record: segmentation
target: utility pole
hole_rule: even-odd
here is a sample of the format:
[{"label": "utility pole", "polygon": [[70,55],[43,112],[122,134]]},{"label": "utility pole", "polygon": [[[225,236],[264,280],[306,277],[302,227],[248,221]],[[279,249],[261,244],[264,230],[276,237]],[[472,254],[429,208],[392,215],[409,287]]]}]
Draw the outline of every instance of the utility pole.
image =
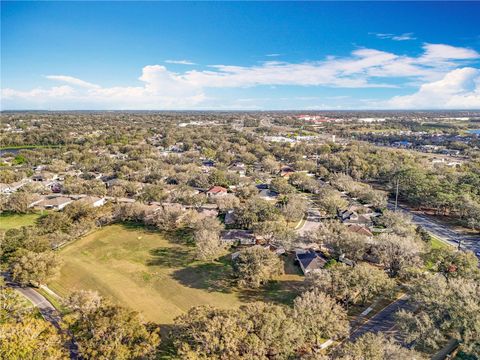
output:
[{"label": "utility pole", "polygon": [[396,189],[395,204],[395,213],[397,210],[398,203],[399,187],[399,178],[397,177],[396,185]]}]

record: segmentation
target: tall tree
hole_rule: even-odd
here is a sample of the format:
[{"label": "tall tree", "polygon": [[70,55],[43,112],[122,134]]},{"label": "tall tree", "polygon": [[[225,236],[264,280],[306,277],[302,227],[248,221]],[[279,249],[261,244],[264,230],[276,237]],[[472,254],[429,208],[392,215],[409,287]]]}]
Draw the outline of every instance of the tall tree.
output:
[{"label": "tall tree", "polygon": [[452,337],[458,339],[464,349],[475,354],[480,354],[480,301],[480,283],[474,279],[452,278],[447,281],[444,277],[430,274],[426,274],[414,281],[409,285],[410,298],[417,310],[414,315],[411,311],[401,311],[398,315],[398,324],[405,337],[406,341],[413,342],[421,349],[437,349],[446,338]]},{"label": "tall tree", "polygon": [[403,270],[409,267],[421,265],[421,260],[420,255],[424,250],[424,245],[421,241],[411,237],[403,237],[392,234],[382,234],[377,238],[375,243],[371,248],[372,253],[374,254],[380,263],[384,265],[387,272],[391,277],[396,277]]},{"label": "tall tree", "polygon": [[338,258],[342,255],[350,259],[355,261],[363,259],[364,256],[367,249],[367,240],[366,236],[349,231],[344,225],[337,221],[326,221],[321,223],[319,227],[311,236],[313,240],[321,246],[327,247],[334,257]]},{"label": "tall tree", "polygon": [[260,246],[254,246],[241,250],[234,262],[234,273],[240,286],[245,287],[257,288],[279,275],[283,274],[284,270],[283,265],[283,261],[273,252]]},{"label": "tall tree", "polygon": [[64,341],[62,337],[52,325],[36,315],[31,305],[20,295],[13,290],[0,286],[0,358],[8,360],[24,359],[39,360],[45,359],[52,360],[68,359],[67,352],[63,345]]},{"label": "tall tree", "polygon": [[428,261],[433,265],[433,269],[446,277],[447,279],[457,277],[480,278],[479,263],[478,259],[473,252],[467,252],[459,251],[449,248],[440,248],[434,249],[428,254]]},{"label": "tall tree", "polygon": [[363,359],[374,360],[395,359],[426,360],[426,357],[416,351],[405,348],[396,343],[393,339],[390,339],[381,333],[367,333],[352,343],[345,343],[333,358],[340,360],[356,360]]},{"label": "tall tree", "polygon": [[287,198],[287,202],[282,206],[282,212],[288,222],[294,222],[298,221],[302,219],[306,213],[308,208],[308,201],[304,198],[300,196],[289,195]]},{"label": "tall tree", "polygon": [[115,305],[104,299],[99,299],[93,294],[84,293],[80,294],[73,293],[66,302],[70,311],[65,317],[65,323],[76,340],[81,357],[85,359],[105,360],[114,359],[124,360],[131,359],[155,359],[160,339],[157,329],[146,325],[140,322],[138,314],[120,306]]},{"label": "tall tree", "polygon": [[194,237],[196,248],[196,257],[200,260],[207,261],[211,261],[223,254],[226,248],[222,242],[220,236],[221,230],[224,228],[218,219],[210,217],[196,223],[194,233]]},{"label": "tall tree", "polygon": [[361,262],[354,267],[345,266],[342,263],[308,276],[307,280],[311,287],[328,294],[345,305],[354,304],[365,304],[369,301],[373,300],[376,296],[383,295],[387,296],[391,294],[395,286],[395,281],[389,277],[384,271],[373,266]]},{"label": "tall tree", "polygon": [[337,339],[347,335],[349,331],[349,324],[346,311],[329,296],[324,293],[317,290],[305,292],[294,300],[294,318],[299,323],[307,341],[315,345],[319,345],[322,339]]},{"label": "tall tree", "polygon": [[55,276],[60,266],[60,260],[57,255],[52,251],[47,251],[39,253],[29,251],[25,251],[11,262],[10,268],[13,279],[22,285],[27,285],[31,284],[37,286],[44,284],[49,280]]},{"label": "tall tree", "polygon": [[292,317],[288,308],[277,305],[261,303],[252,303],[233,310],[222,310],[204,306],[191,308],[186,314],[176,319],[173,332],[174,344],[180,359],[210,359],[214,360],[231,359],[284,360],[290,359],[297,349],[301,347],[303,343],[297,322]]}]

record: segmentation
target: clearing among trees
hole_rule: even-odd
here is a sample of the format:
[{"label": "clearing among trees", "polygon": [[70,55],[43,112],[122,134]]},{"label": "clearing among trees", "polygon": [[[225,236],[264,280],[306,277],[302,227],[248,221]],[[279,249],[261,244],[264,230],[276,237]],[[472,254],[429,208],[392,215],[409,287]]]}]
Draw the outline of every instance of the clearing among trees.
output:
[{"label": "clearing among trees", "polygon": [[286,274],[278,277],[278,282],[257,290],[245,290],[237,289],[231,275],[230,256],[226,256],[224,261],[212,263],[195,261],[195,248],[186,244],[182,236],[167,235],[137,226],[115,224],[105,227],[69,245],[59,252],[64,264],[61,269],[59,278],[50,283],[49,287],[63,297],[75,290],[84,289],[96,290],[101,294],[142,313],[145,319],[162,324],[172,323],[174,318],[188,311],[192,306],[207,305],[228,309],[255,300],[262,300],[289,303],[298,294],[297,289],[303,280],[302,276],[295,274],[293,266],[286,266]]}]

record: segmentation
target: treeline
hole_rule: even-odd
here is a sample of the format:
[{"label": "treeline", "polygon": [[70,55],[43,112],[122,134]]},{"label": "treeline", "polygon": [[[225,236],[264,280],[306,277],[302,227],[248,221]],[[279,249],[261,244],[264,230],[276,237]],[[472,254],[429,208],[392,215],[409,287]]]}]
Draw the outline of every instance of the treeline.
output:
[{"label": "treeline", "polygon": [[415,207],[427,209],[432,209],[438,214],[454,216],[465,225],[477,229],[480,225],[480,162],[471,161],[459,167],[434,167],[426,160],[408,151],[387,149],[363,144],[356,144],[320,156],[320,163],[328,173],[344,173],[356,180],[380,183],[388,189],[391,197],[395,196],[398,181],[399,199]]}]

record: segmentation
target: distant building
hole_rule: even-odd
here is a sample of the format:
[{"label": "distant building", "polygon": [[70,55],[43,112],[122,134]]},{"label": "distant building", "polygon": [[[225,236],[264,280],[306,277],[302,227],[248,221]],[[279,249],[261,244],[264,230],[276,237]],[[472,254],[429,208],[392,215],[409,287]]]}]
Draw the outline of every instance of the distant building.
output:
[{"label": "distant building", "polygon": [[249,231],[245,230],[228,230],[223,232],[222,233],[221,240],[224,244],[233,245],[239,244],[244,245],[256,245],[256,239],[253,233]]},{"label": "distant building", "polygon": [[73,199],[69,197],[59,196],[47,196],[42,200],[35,204],[35,207],[47,210],[56,210],[58,211],[63,209],[64,207],[73,202]]},{"label": "distant building", "polygon": [[206,192],[207,196],[212,197],[223,196],[227,194],[228,192],[229,191],[225,188],[220,186],[213,186]]},{"label": "distant building", "polygon": [[292,174],[296,172],[295,171],[292,167],[288,166],[283,166],[280,171],[280,176],[284,177],[288,177]]},{"label": "distant building", "polygon": [[103,206],[106,202],[106,198],[102,197],[89,196],[85,196],[79,200],[93,207],[98,207]]},{"label": "distant building", "polygon": [[240,162],[235,162],[237,163],[233,163],[228,169],[230,171],[236,173],[242,177],[246,175],[246,168],[245,164]]},{"label": "distant building", "polygon": [[225,215],[224,221],[225,225],[232,225],[236,223],[236,217],[234,211],[235,210],[228,210]]},{"label": "distant building", "polygon": [[364,226],[357,224],[350,224],[349,226],[348,224],[348,229],[352,232],[357,233],[363,235],[369,236],[369,237],[373,236],[373,233],[365,226]]}]

